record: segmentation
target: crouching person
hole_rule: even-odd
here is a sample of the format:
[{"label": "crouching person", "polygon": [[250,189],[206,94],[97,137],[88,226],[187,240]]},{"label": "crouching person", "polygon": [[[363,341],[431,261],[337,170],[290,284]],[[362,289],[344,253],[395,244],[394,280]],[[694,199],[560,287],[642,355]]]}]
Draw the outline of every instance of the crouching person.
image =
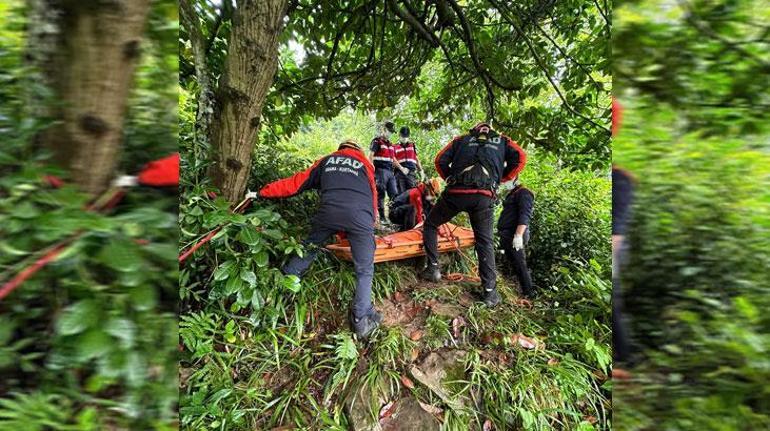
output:
[{"label": "crouching person", "polygon": [[336,233],[343,232],[350,243],[357,282],[350,318],[353,329],[359,338],[367,338],[383,319],[373,306],[371,296],[375,246],[374,229],[377,211],[377,197],[374,174],[374,168],[357,143],[349,140],[341,143],[337,151],[316,161],[311,167],[290,177],[270,183],[260,190],[259,195],[264,198],[286,198],[311,189],[319,190],[321,200],[320,207],[311,221],[311,231],[304,244],[312,246],[304,257],[294,256],[283,268],[284,274],[302,276],[310,266],[320,248]]},{"label": "crouching person", "polygon": [[530,238],[530,231],[529,227],[534,205],[534,194],[528,189],[520,184],[517,177],[514,181],[514,187],[505,198],[502,211],[498,223],[498,233],[505,260],[513,269],[524,296],[532,298],[535,294],[526,261],[526,247]]},{"label": "crouching person", "polygon": [[409,230],[413,228],[424,221],[431,209],[436,198],[440,192],[440,181],[435,178],[428,181],[417,184],[417,186],[403,192],[390,203],[389,218],[390,222],[397,226],[399,231]]}]

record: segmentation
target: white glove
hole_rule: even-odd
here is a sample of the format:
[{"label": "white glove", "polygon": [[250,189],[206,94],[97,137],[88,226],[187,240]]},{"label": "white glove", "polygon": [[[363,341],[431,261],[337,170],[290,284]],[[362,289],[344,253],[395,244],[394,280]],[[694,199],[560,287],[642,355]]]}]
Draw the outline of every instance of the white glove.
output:
[{"label": "white glove", "polygon": [[519,235],[515,235],[513,238],[513,246],[516,251],[522,250],[524,246],[523,241],[523,236]]},{"label": "white glove", "polygon": [[408,175],[409,171],[409,169],[405,167],[401,166],[400,168],[401,172],[405,175]]},{"label": "white glove", "polygon": [[133,187],[138,185],[138,177],[136,176],[123,175],[113,180],[111,184],[112,187]]}]

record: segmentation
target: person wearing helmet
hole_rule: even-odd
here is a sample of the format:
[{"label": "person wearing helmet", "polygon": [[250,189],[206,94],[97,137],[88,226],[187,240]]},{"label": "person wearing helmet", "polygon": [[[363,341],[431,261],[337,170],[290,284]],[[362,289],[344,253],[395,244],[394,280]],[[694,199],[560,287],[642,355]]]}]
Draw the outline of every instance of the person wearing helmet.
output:
[{"label": "person wearing helmet", "polygon": [[350,139],[340,144],[337,151],[316,161],[311,167],[290,177],[273,182],[263,187],[258,194],[263,198],[284,198],[293,196],[310,189],[317,189],[320,195],[320,206],[311,222],[311,231],[304,244],[310,246],[304,256],[294,256],[282,269],[284,274],[302,276],[311,265],[321,246],[337,233],[343,232],[350,244],[356,277],[356,288],[350,315],[351,326],[359,338],[367,338],[382,321],[380,314],[374,309],[371,298],[375,245],[374,229],[377,218],[377,197],[374,168],[359,145]]},{"label": "person wearing helmet", "polygon": [[418,171],[421,176],[424,176],[423,170],[418,158],[415,144],[410,138],[410,129],[406,126],[402,126],[399,132],[399,141],[395,146],[396,159],[402,168],[395,173],[399,194],[417,186]]},{"label": "person wearing helmet", "polygon": [[424,221],[432,208],[435,201],[440,192],[440,182],[436,177],[431,180],[417,184],[417,186],[399,194],[390,204],[389,218],[392,223],[397,226],[399,231],[409,230],[413,228]]},{"label": "person wearing helmet", "polygon": [[437,229],[443,224],[448,222],[457,214],[461,212],[468,213],[476,244],[475,248],[477,256],[482,288],[482,299],[488,307],[495,307],[501,300],[496,288],[496,274],[493,235],[494,204],[499,183],[509,181],[516,177],[526,164],[526,155],[516,142],[492,129],[488,123],[481,122],[470,129],[468,133],[454,138],[435,157],[436,170],[446,183],[446,188],[424,223],[423,238],[427,261],[426,267],[420,275],[425,279],[436,282],[442,279],[438,264]]},{"label": "person wearing helmet", "polygon": [[380,221],[385,221],[385,207],[384,203],[386,194],[392,201],[398,194],[397,182],[394,173],[394,167],[400,171],[405,170],[396,159],[395,147],[389,139],[395,130],[394,122],[386,121],[383,125],[378,136],[373,139],[370,146],[370,160],[373,164],[375,169],[375,179],[377,188],[378,204],[378,212]]},{"label": "person wearing helmet", "polygon": [[525,248],[530,238],[530,231],[529,227],[534,205],[534,194],[520,183],[517,178],[513,178],[513,189],[508,193],[503,203],[503,209],[499,218],[497,227],[500,243],[503,250],[504,257],[511,266],[521,288],[523,295],[529,298],[533,297],[534,293],[531,276],[526,263],[526,252]]}]

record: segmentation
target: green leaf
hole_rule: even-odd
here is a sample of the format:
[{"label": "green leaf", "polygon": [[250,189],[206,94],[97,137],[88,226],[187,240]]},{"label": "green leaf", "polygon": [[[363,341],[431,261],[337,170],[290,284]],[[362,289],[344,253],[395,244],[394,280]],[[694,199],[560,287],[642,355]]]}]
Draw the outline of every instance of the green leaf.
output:
[{"label": "green leaf", "polygon": [[255,273],[252,271],[248,269],[245,268],[241,270],[240,274],[240,278],[251,286],[255,286],[257,282],[257,278]]},{"label": "green leaf", "polygon": [[219,281],[227,279],[231,275],[231,271],[234,267],[237,261],[230,260],[223,263],[215,270],[214,275],[214,280]]},{"label": "green leaf", "polygon": [[101,251],[98,256],[98,260],[114,270],[121,272],[128,272],[137,271],[141,269],[145,263],[140,254],[136,244],[123,238],[113,238]]},{"label": "green leaf", "polygon": [[57,333],[64,336],[78,334],[95,325],[99,317],[99,310],[95,302],[91,300],[82,300],[66,308],[56,322]]},{"label": "green leaf", "polygon": [[258,267],[263,268],[267,266],[269,262],[269,256],[267,252],[265,251],[260,251],[255,258],[255,263]]},{"label": "green leaf", "polygon": [[295,275],[286,275],[283,280],[283,287],[288,290],[294,293],[298,293],[301,288],[301,283],[300,278]]},{"label": "green leaf", "polygon": [[76,344],[79,357],[83,360],[87,360],[102,356],[108,353],[111,349],[113,345],[108,334],[100,329],[92,329],[87,332],[78,338]]},{"label": "green leaf", "polygon": [[256,229],[250,226],[246,225],[241,230],[237,238],[241,242],[248,245],[253,245],[257,244],[261,241],[261,237],[259,233]]},{"label": "green leaf", "polygon": [[128,348],[133,346],[135,337],[136,329],[134,322],[124,318],[113,318],[105,325],[105,331],[110,335],[119,339],[124,348]]}]

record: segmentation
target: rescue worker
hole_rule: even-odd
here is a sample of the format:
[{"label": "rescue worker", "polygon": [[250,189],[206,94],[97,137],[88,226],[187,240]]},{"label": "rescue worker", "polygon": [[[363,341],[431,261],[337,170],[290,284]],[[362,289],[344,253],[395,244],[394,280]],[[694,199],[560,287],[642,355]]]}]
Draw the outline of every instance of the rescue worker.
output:
[{"label": "rescue worker", "polygon": [[[613,356],[615,363],[612,373],[614,379],[630,379],[630,374],[618,365],[625,363],[629,365],[633,351],[629,326],[623,303],[623,296],[620,275],[621,269],[626,259],[628,245],[625,238],[630,220],[633,199],[635,180],[631,174],[613,164],[612,169],[612,292],[612,322]],[[622,113],[622,107],[618,101],[613,98],[612,103],[612,136],[616,135],[620,128]]]},{"label": "rescue worker", "polygon": [[406,168],[406,172],[399,170],[396,173],[397,186],[400,194],[417,186],[419,171],[420,177],[424,177],[423,169],[418,158],[415,144],[410,138],[410,130],[407,126],[403,126],[399,131],[399,142],[395,147],[396,159],[403,168]]},{"label": "rescue worker", "polygon": [[612,317],[613,347],[614,359],[619,362],[626,362],[630,359],[631,349],[630,336],[624,311],[620,278],[620,269],[625,260],[626,254],[625,237],[630,216],[630,209],[633,198],[633,177],[627,172],[613,165],[612,170],[612,281],[613,288],[612,293]]},{"label": "rescue worker", "polygon": [[436,198],[440,192],[440,181],[436,178],[419,184],[415,187],[405,191],[398,195],[390,204],[389,218],[392,223],[397,226],[399,231],[409,230],[413,228],[424,221],[432,208]]},{"label": "rescue worker", "polygon": [[526,263],[526,247],[530,238],[530,231],[529,227],[534,207],[534,194],[527,188],[520,184],[517,177],[513,181],[513,188],[506,197],[503,203],[503,208],[497,226],[500,243],[506,259],[513,269],[524,296],[531,299],[534,295],[534,291],[531,276]]},{"label": "rescue worker", "polygon": [[494,203],[497,189],[500,183],[513,180],[524,167],[526,162],[526,154],[512,139],[493,130],[488,123],[477,123],[467,134],[456,137],[438,153],[435,160],[436,168],[439,174],[446,182],[446,188],[424,223],[423,240],[428,264],[421,274],[423,278],[435,282],[440,280],[441,274],[438,265],[437,238],[437,229],[460,212],[467,212],[475,238],[475,246],[483,291],[482,299],[488,307],[495,307],[501,300],[496,288],[496,275],[493,236]]},{"label": "rescue worker", "polygon": [[318,248],[336,233],[343,232],[350,244],[357,282],[350,317],[352,327],[359,338],[367,338],[383,319],[373,306],[371,296],[375,246],[374,229],[377,218],[377,197],[374,168],[359,145],[350,139],[340,144],[337,151],[316,161],[311,167],[290,177],[270,183],[260,190],[259,196],[265,198],[286,198],[311,189],[318,189],[321,200],[320,207],[311,221],[311,231],[304,243],[312,246],[304,257],[294,256],[283,268],[283,273],[299,276],[304,274],[318,253]]},{"label": "rescue worker", "polygon": [[403,172],[407,169],[402,167],[396,159],[395,147],[392,144],[389,138],[395,130],[394,122],[386,121],[381,129],[380,134],[372,140],[370,147],[370,160],[373,164],[375,169],[375,177],[378,200],[378,205],[377,205],[379,217],[382,222],[386,221],[384,200],[386,194],[392,201],[398,194],[398,189],[396,179],[394,175],[394,167]]}]

